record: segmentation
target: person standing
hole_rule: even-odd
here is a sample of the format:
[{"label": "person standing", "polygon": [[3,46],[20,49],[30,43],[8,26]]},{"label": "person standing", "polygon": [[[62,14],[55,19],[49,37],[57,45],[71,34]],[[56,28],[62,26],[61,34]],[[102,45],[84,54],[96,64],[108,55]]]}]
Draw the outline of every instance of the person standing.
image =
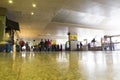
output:
[{"label": "person standing", "polygon": [[17,38],[16,40],[16,51],[19,52],[20,50],[19,40]]},{"label": "person standing", "polygon": [[49,39],[48,38],[47,45],[47,51],[50,51],[51,49],[51,43]]},{"label": "person standing", "polygon": [[44,51],[44,47],[45,43],[42,38],[40,44],[41,51]]},{"label": "person standing", "polygon": [[80,50],[82,50],[83,46],[82,42],[80,42]]},{"label": "person standing", "polygon": [[93,40],[91,42],[93,45],[93,47],[97,46],[95,44],[96,41],[94,37]]},{"label": "person standing", "polygon": [[36,51],[37,49],[37,44],[35,40],[33,40],[33,46],[32,44],[33,51]]},{"label": "person standing", "polygon": [[24,40],[22,38],[19,43],[21,51],[22,51],[22,48],[25,44]]}]

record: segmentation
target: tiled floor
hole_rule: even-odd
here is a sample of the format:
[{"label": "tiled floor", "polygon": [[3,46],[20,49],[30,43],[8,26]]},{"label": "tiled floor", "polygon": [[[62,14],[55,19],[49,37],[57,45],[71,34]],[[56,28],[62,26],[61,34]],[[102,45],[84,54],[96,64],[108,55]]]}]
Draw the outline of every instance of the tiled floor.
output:
[{"label": "tiled floor", "polygon": [[41,52],[37,53],[31,52],[13,53],[0,53],[0,80],[120,80],[120,51],[96,51],[92,52],[90,51],[78,52],[72,51],[70,52]]}]

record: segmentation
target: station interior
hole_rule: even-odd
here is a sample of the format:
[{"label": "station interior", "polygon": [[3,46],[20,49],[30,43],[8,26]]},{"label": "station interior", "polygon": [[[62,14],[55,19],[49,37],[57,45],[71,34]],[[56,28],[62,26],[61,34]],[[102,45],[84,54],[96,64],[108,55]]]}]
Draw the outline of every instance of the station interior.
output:
[{"label": "station interior", "polygon": [[0,0],[0,80],[119,80],[120,78],[119,73],[120,75],[120,53],[120,12],[120,0]]}]

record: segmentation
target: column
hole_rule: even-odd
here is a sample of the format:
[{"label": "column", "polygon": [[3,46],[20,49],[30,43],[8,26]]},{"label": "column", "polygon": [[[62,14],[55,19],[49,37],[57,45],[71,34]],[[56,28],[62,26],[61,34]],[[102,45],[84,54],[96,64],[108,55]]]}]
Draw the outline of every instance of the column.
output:
[{"label": "column", "polygon": [[6,9],[5,8],[1,8],[0,6],[0,42],[4,40],[5,30],[6,17]]}]

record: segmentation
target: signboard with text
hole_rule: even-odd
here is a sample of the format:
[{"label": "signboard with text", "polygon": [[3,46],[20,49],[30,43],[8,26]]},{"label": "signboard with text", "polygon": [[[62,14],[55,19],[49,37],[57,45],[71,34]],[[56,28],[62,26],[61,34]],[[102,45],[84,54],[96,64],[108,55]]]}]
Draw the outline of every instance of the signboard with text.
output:
[{"label": "signboard with text", "polygon": [[70,37],[70,41],[77,41],[77,35],[73,34],[71,34]]}]

